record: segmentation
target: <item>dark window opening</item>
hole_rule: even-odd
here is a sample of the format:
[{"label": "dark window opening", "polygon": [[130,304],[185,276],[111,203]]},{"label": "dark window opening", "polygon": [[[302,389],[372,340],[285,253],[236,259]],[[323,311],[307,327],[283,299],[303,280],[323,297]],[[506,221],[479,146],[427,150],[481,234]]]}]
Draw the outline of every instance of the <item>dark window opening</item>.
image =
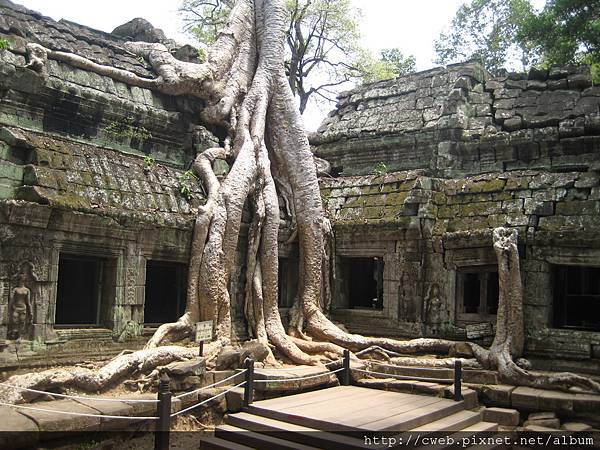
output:
[{"label": "dark window opening", "polygon": [[580,266],[554,266],[554,326],[558,328],[565,328],[595,331],[600,331],[600,268]]},{"label": "dark window opening", "polygon": [[292,307],[298,293],[298,283],[299,269],[298,260],[295,258],[279,258],[278,289],[278,306],[281,308],[288,308]]},{"label": "dark window opening", "polygon": [[499,284],[497,269],[495,266],[482,266],[478,267],[471,267],[459,270],[457,274],[456,296],[457,302],[457,320],[465,322],[477,322],[491,320],[497,314],[499,290],[498,282]]},{"label": "dark window opening", "polygon": [[366,308],[371,309],[383,309],[383,275],[384,265],[383,258],[379,257],[369,257],[367,258],[347,258],[345,261],[347,265],[347,288],[349,303],[349,308],[356,309]]},{"label": "dark window opening", "polygon": [[341,176],[343,172],[344,169],[343,166],[333,166],[330,171],[330,175],[335,178]]},{"label": "dark window opening", "polygon": [[464,276],[464,284],[463,307],[463,312],[468,313],[478,313],[480,302],[480,288],[481,284],[480,281],[479,274],[471,273],[465,273]]},{"label": "dark window opening", "polygon": [[82,326],[100,326],[102,314],[101,308],[107,306],[102,304],[102,299],[107,297],[109,285],[103,292],[103,281],[109,277],[104,273],[105,265],[105,259],[66,254],[61,254],[59,258],[58,279],[55,322],[56,325]]},{"label": "dark window opening", "polygon": [[145,302],[144,305],[144,323],[150,325],[159,324],[176,321],[185,311],[187,276],[187,266],[184,264],[159,261],[147,261],[146,268]]}]

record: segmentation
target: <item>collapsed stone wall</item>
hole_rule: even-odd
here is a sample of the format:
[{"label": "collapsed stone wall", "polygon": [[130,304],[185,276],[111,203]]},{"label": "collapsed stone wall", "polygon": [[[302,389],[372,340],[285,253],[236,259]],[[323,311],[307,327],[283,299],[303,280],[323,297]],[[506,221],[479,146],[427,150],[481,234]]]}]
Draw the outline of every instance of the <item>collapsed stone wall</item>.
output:
[{"label": "collapsed stone wall", "polygon": [[475,63],[464,63],[414,74],[357,88],[340,96],[338,106],[311,138],[317,156],[326,159],[344,175],[373,173],[382,162],[388,170],[426,169],[430,175],[449,177],[508,170],[529,169],[571,170],[595,167],[600,146],[600,88],[592,85],[590,74],[580,67],[553,68],[547,71],[533,70],[526,74],[514,74],[493,78]]}]

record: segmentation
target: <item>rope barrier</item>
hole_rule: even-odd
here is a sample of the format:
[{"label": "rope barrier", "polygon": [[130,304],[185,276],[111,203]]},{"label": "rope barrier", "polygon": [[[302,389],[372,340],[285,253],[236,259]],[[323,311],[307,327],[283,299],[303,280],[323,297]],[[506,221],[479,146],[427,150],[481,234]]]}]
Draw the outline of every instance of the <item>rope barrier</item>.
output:
[{"label": "rope barrier", "polygon": [[327,366],[326,367],[331,365],[334,364],[338,363],[343,362],[343,358],[339,358],[339,359],[332,361],[323,365]]},{"label": "rope barrier", "polygon": [[402,380],[416,381],[420,381],[436,383],[441,384],[454,384],[453,380],[448,379],[434,378],[430,378],[414,376],[406,376],[386,373],[364,370],[354,368],[350,370],[367,374],[372,375],[384,376],[390,378],[394,378]]},{"label": "rope barrier", "polygon": [[231,391],[246,384],[246,381],[234,386],[210,398],[191,406],[170,415],[171,418],[176,417],[198,407],[210,402],[211,401],[226,394]]},{"label": "rope barrier", "polygon": [[75,416],[88,417],[94,417],[111,419],[134,420],[158,420],[158,417],[152,416],[117,416],[98,414],[94,414],[80,413],[67,411],[55,410],[40,408],[12,404],[1,402],[0,401],[0,405],[20,409],[36,411],[45,412],[55,414],[59,414]]},{"label": "rope barrier", "polygon": [[314,378],[317,378],[333,374],[340,372],[344,370],[344,367],[336,370],[328,372],[310,376],[292,378],[274,379],[255,379],[253,383],[269,383],[286,382],[306,380]]},{"label": "rope barrier", "polygon": [[158,403],[158,400],[154,399],[131,399],[109,398],[99,398],[87,396],[68,395],[66,394],[55,393],[33,389],[16,386],[4,383],[0,383],[0,387],[1,386],[13,389],[18,390],[53,396],[63,398],[85,400],[89,400],[109,402],[119,402],[142,403]]},{"label": "rope barrier", "polygon": [[210,388],[224,383],[240,375],[243,375],[246,371],[247,373],[247,369],[245,369],[231,376],[220,381],[204,387],[196,389],[196,390],[180,394],[180,395],[174,397],[174,399],[179,399]]}]

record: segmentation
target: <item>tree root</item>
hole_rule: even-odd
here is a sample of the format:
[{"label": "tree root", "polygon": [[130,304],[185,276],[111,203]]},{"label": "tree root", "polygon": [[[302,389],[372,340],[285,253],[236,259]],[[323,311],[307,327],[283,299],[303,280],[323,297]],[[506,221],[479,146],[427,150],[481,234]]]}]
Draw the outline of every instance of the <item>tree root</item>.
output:
[{"label": "tree root", "polygon": [[[190,359],[197,356],[197,349],[177,346],[165,346],[151,349],[146,349],[117,357],[99,369],[95,370],[83,368],[59,369],[54,368],[35,373],[10,376],[4,383],[19,388],[25,388],[46,391],[56,389],[74,388],[86,392],[98,392],[106,389],[123,379],[134,374],[144,374],[175,361]],[[5,402],[13,404],[30,402],[40,396],[39,394],[23,390],[0,386],[0,399]],[[209,349],[208,354],[215,350]]]}]

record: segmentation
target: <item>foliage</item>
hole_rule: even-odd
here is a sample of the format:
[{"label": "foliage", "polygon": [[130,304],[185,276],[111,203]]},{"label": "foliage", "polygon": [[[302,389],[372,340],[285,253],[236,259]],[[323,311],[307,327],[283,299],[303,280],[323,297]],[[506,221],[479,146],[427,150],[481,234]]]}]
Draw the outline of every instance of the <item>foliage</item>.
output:
[{"label": "foliage", "polygon": [[415,57],[411,55],[406,57],[403,54],[397,47],[390,49],[383,49],[380,53],[380,59],[376,59],[369,53],[363,51],[362,58],[357,65],[361,73],[361,78],[363,83],[367,83],[394,78],[412,73],[416,71],[416,62]]},{"label": "foliage", "polygon": [[134,125],[134,120],[132,117],[128,117],[120,122],[113,121],[105,128],[105,132],[114,136],[122,138],[129,138],[143,141],[153,138],[150,132],[142,126],[138,126]]},{"label": "foliage", "polygon": [[[290,20],[286,35],[287,50],[286,61],[286,69],[288,80],[294,94],[298,98],[301,114],[306,109],[309,99],[314,99],[331,102],[335,100],[338,90],[348,83],[362,79],[362,71],[371,67],[364,64],[359,68],[363,53],[358,46],[360,11],[353,7],[350,0],[286,0]],[[222,0],[183,0],[181,9],[187,28],[203,45],[208,46],[215,40],[219,29],[223,28],[230,10],[229,2]]]},{"label": "foliage", "polygon": [[195,174],[191,171],[186,171],[181,174],[178,180],[178,189],[181,195],[189,201],[193,198],[193,193],[192,189],[194,184],[197,184],[198,180]]},{"label": "foliage", "polygon": [[379,162],[376,166],[373,171],[373,174],[377,176],[381,176],[386,174],[390,171],[389,170],[388,166],[383,162]]},{"label": "foliage", "polygon": [[529,40],[533,45],[536,51],[540,56],[540,65],[544,67],[552,65],[563,65],[571,63],[580,64],[586,64],[590,66],[596,82],[600,82],[600,3],[596,0],[548,0],[543,10],[524,23],[520,32],[520,40]]},{"label": "foliage", "polygon": [[6,50],[10,48],[10,44],[8,40],[4,39],[0,39],[0,50]]},{"label": "foliage", "polygon": [[529,0],[472,0],[460,7],[452,21],[448,32],[441,33],[435,43],[435,49],[438,56],[437,63],[444,64],[472,59],[480,61],[484,66],[493,73],[507,66],[510,61],[519,60],[523,70],[535,65],[545,67],[552,65],[579,64],[586,64],[590,66],[596,82],[600,82],[600,3],[596,0],[547,0],[542,11],[536,13]]},{"label": "foliage", "polygon": [[532,50],[527,42],[521,40],[519,34],[523,24],[534,16],[534,11],[529,0],[472,0],[460,7],[452,21],[448,32],[442,32],[435,42],[434,47],[438,57],[435,63],[444,64],[469,60],[477,60],[491,72],[495,72],[505,67],[508,61],[516,59],[520,61],[523,69],[531,64]]},{"label": "foliage", "polygon": [[147,154],[144,158],[144,167],[148,169],[152,168],[155,164],[155,160],[152,156],[148,155]]}]

